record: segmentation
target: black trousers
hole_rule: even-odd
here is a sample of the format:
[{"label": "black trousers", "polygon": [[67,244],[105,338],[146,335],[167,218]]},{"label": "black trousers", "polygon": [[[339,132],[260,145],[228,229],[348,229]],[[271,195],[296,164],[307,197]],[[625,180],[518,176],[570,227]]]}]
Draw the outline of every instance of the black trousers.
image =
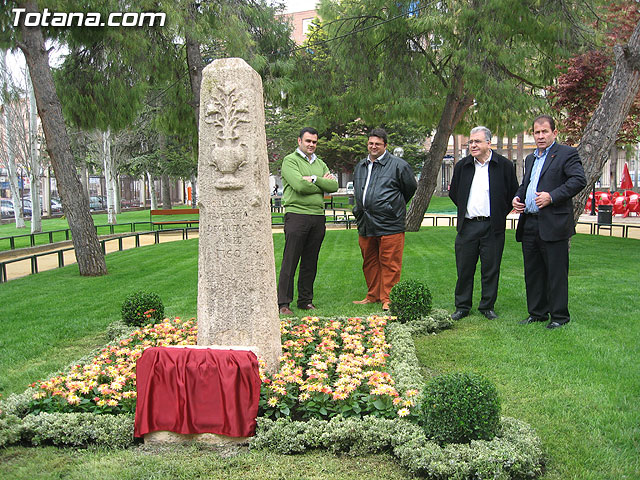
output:
[{"label": "black trousers", "polygon": [[476,267],[479,257],[481,264],[481,298],[478,309],[484,311],[493,309],[497,298],[500,268],[505,239],[505,232],[494,233],[489,220],[483,221],[477,221],[466,219],[455,240],[456,267],[458,276],[455,291],[455,302],[456,310],[468,312],[472,306],[473,286]]},{"label": "black trousers", "polygon": [[565,323],[570,320],[568,305],[568,286],[569,252],[568,240],[550,242],[540,239],[538,224],[538,216],[528,215],[524,226],[522,240],[522,246],[528,311],[530,316],[537,318],[546,318],[550,314],[552,322]]},{"label": "black trousers", "polygon": [[284,220],[285,246],[278,284],[278,302],[279,306],[291,304],[293,297],[293,288],[295,272],[300,262],[300,268],[298,279],[298,296],[297,303],[299,307],[305,306],[313,301],[313,286],[317,271],[317,262],[319,253],[325,234],[326,228],[324,215],[311,215],[291,213],[285,213]]}]

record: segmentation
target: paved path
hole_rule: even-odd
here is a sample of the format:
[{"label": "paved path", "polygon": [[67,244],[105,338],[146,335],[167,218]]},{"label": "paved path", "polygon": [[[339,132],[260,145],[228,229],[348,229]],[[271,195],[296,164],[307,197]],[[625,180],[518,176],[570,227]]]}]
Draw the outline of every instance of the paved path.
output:
[{"label": "paved path", "polygon": [[[73,245],[70,241],[36,247],[0,252],[0,261],[23,257],[34,253],[45,254],[38,258],[38,272],[58,268],[58,255],[55,250]],[[6,265],[8,281],[31,274],[31,263],[29,258]],[[613,224],[637,225],[639,228],[629,228],[628,233],[628,238],[640,239],[640,217],[629,217],[625,219],[618,217],[614,217]],[[436,214],[429,217],[423,221],[423,226],[433,226],[435,221],[436,226],[444,226],[453,225],[453,215],[447,214]],[[109,238],[105,245],[107,254],[118,251],[119,247],[118,240],[118,235],[101,236],[101,239]],[[182,232],[167,232],[159,234],[160,243],[182,240]],[[622,237],[622,227],[614,227],[610,229],[601,227],[599,235]],[[150,232],[147,234],[140,234],[140,246],[155,244],[154,233]],[[72,249],[63,253],[64,257],[64,265],[76,263],[75,253]],[[122,237],[123,250],[135,248],[135,237]],[[577,233],[591,234],[592,227],[581,223],[577,225]],[[580,216],[580,222],[597,223],[597,216],[586,215]],[[189,231],[189,238],[198,238],[198,231]],[[272,228],[272,233],[283,233],[283,227]],[[517,215],[511,215],[507,218],[517,218]],[[328,223],[328,228],[333,228]],[[342,226],[334,228],[345,228]],[[53,252],[47,255],[49,251]]]}]

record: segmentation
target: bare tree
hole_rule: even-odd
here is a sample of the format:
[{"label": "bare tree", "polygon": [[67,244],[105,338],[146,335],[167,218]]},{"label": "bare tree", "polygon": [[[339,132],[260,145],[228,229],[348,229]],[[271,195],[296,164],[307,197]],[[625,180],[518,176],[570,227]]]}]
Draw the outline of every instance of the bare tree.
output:
[{"label": "bare tree", "polygon": [[28,75],[26,75],[28,96],[29,101],[28,106],[28,133],[29,155],[30,189],[31,204],[32,208],[31,227],[31,233],[37,233],[42,232],[42,222],[40,192],[40,183],[41,163],[39,155],[38,142],[38,129],[35,98],[32,84]]}]

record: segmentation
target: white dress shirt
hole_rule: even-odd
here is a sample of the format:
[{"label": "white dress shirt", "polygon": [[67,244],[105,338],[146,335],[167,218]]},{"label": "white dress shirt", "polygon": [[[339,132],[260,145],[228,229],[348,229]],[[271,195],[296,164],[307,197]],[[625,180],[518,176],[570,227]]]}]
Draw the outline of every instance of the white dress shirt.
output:
[{"label": "white dress shirt", "polygon": [[483,164],[474,158],[475,171],[470,190],[466,211],[465,218],[486,217],[490,216],[489,170],[489,163],[493,154],[491,152],[488,158]]}]

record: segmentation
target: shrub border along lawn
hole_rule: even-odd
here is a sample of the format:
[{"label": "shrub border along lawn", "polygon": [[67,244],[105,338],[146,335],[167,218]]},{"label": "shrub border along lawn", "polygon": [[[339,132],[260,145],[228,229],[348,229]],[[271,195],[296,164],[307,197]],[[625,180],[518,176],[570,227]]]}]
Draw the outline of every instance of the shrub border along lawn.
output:
[{"label": "shrub border along lawn", "polygon": [[[323,448],[335,453],[358,455],[390,451],[403,467],[413,473],[430,478],[476,479],[481,478],[503,479],[518,478],[535,478],[543,472],[544,458],[541,441],[530,426],[513,418],[502,417],[499,434],[491,441],[473,441],[469,444],[450,444],[443,447],[427,438],[422,428],[403,418],[391,420],[368,416],[361,419],[337,416],[329,420],[292,421],[283,417],[275,421],[259,417],[256,436],[251,439],[250,448],[267,449],[286,454],[300,453],[312,449]],[[43,413],[36,415],[25,415],[33,393],[31,388],[19,395],[13,395],[0,403],[0,447],[22,443],[30,444],[81,447],[91,444],[113,448],[125,448],[134,444],[133,431],[134,415],[99,415],[87,413]],[[430,333],[452,326],[446,310],[434,310],[431,316],[412,324],[388,323],[387,336],[392,347],[388,365],[396,384],[403,389],[413,388],[422,389],[424,382],[412,335]]]}]

